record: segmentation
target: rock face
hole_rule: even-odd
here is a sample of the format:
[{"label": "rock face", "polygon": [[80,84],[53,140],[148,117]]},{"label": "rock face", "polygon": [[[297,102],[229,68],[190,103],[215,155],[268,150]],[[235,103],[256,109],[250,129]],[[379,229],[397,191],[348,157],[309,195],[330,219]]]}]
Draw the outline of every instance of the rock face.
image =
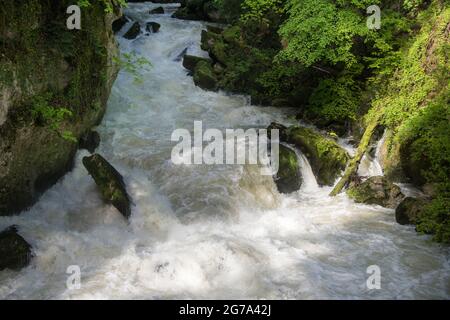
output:
[{"label": "rock face", "polygon": [[399,224],[404,225],[413,225],[417,224],[419,218],[420,218],[424,208],[428,203],[426,200],[409,197],[407,197],[400,203],[396,210],[396,220]]},{"label": "rock face", "polygon": [[129,218],[131,214],[131,200],[126,190],[126,186],[120,173],[100,155],[95,154],[91,156],[83,158],[83,163],[89,173],[93,178],[99,189],[104,201],[111,204],[119,210],[125,218]]},{"label": "rock face", "polygon": [[349,156],[346,151],[342,148],[332,139],[325,137],[311,129],[302,127],[290,127],[286,132],[286,138],[287,142],[295,145],[307,158],[317,179],[318,184],[332,186],[335,182],[341,171],[345,169]]},{"label": "rock face", "polygon": [[274,180],[280,193],[291,193],[299,190],[301,186],[302,182],[302,177],[299,168],[298,159],[296,153],[292,150],[284,145],[280,145],[279,154],[279,170]]},{"label": "rock face", "polygon": [[[5,45],[0,46],[0,129],[0,215],[9,215],[17,213],[32,205],[47,188],[51,186],[71,168],[78,144],[72,140],[63,139],[61,132],[70,131],[76,141],[101,121],[106,108],[106,103],[119,68],[113,61],[118,52],[111,25],[120,16],[120,10],[116,6],[113,13],[105,13],[103,1],[92,1],[89,10],[83,10],[83,24],[83,32],[68,30],[66,26],[67,8],[73,1],[24,0],[19,2],[9,1],[2,3],[1,15],[0,42]],[[63,107],[70,110],[75,116],[65,119],[57,130],[53,130],[50,123],[36,121],[33,111],[36,107],[36,101],[45,101],[48,107],[54,108]],[[56,37],[47,37],[49,29]]]},{"label": "rock face", "polygon": [[205,61],[201,61],[197,63],[197,64],[194,71],[194,83],[201,88],[207,90],[217,90],[217,79],[215,75],[212,67],[211,64]]},{"label": "rock face", "polygon": [[25,239],[18,234],[16,226],[12,226],[0,232],[0,270],[7,269],[18,270],[28,265],[32,257],[31,252],[31,247],[25,240]]},{"label": "rock face", "polygon": [[381,176],[376,176],[370,178],[358,185],[353,186],[347,190],[347,194],[358,203],[363,203],[367,204],[378,205],[388,208],[396,208],[404,197],[399,187],[390,182],[385,178]]},{"label": "rock face", "polygon": [[134,22],[132,26],[130,28],[124,35],[123,37],[130,40],[134,39],[139,35],[141,31],[140,29],[140,25],[138,22]]}]

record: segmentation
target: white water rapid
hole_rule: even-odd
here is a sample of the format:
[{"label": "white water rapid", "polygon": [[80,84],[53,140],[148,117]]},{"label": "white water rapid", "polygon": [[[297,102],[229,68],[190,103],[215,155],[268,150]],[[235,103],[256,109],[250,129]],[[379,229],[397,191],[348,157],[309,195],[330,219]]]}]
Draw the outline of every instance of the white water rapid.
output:
[{"label": "white water rapid", "polygon": [[[391,298],[398,299],[429,298],[450,299],[450,273],[449,250],[416,233],[414,227],[400,226],[395,222],[394,211],[375,206],[355,204],[343,194],[334,198],[328,197],[331,188],[319,188],[307,168],[307,160],[301,156],[302,170],[307,182],[299,192],[289,195],[279,195],[271,177],[260,176],[258,168],[250,166],[175,166],[169,161],[173,144],[170,140],[173,129],[181,128],[192,130],[194,120],[202,120],[206,128],[263,128],[273,121],[288,124],[294,111],[250,106],[246,97],[204,91],[195,86],[180,61],[173,61],[187,46],[189,54],[206,55],[199,49],[200,35],[205,25],[200,22],[171,19],[170,14],[149,16],[148,10],[160,4],[131,4],[125,13],[141,22],[155,21],[161,24],[160,32],[129,41],[117,35],[122,51],[134,50],[152,61],[152,69],[144,73],[142,83],[136,85],[129,74],[121,72],[113,88],[106,116],[98,129],[103,141],[97,152],[105,156],[122,174],[135,204],[129,225],[113,207],[103,204],[92,179],[81,164],[81,158],[89,153],[82,151],[78,152],[75,169],[44,194],[38,203],[18,216],[0,218],[0,229],[13,224],[19,225],[21,234],[32,244],[35,255],[30,266],[18,272],[0,271],[0,299],[124,299],[213,298],[324,299]],[[381,270],[381,290],[369,290],[366,285],[367,267],[377,264]],[[66,285],[69,274],[65,271],[72,265],[80,266],[81,273],[81,289],[69,290]],[[163,5],[167,10],[175,5]]]}]

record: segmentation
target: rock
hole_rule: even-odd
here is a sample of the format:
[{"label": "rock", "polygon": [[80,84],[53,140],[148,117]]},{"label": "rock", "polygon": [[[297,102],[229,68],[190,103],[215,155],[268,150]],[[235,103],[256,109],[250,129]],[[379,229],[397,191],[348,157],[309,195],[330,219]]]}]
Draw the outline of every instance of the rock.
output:
[{"label": "rock", "polygon": [[299,190],[301,186],[302,182],[302,177],[299,169],[298,160],[296,153],[292,150],[284,145],[280,145],[279,152],[279,169],[277,174],[274,179],[278,189],[280,193],[291,193]]},{"label": "rock", "polygon": [[194,71],[196,67],[199,62],[204,61],[208,63],[209,64],[211,64],[211,60],[206,58],[199,57],[190,55],[185,55],[183,59],[183,67],[189,70],[189,71],[194,72]]},{"label": "rock", "polygon": [[128,219],[131,214],[131,200],[126,190],[126,186],[120,173],[100,155],[95,154],[91,156],[83,158],[83,163],[89,173],[93,178],[99,189],[104,201],[110,203],[122,213],[124,217]]},{"label": "rock", "polygon": [[268,131],[268,138],[272,137],[271,136],[271,130],[278,130],[279,132],[279,140],[285,142],[286,142],[287,138],[286,132],[287,128],[287,127],[281,124],[274,122],[272,122],[267,129]]},{"label": "rock", "polygon": [[163,14],[165,13],[164,8],[160,6],[160,7],[155,8],[149,11],[151,12],[148,13],[153,14]]},{"label": "rock", "polygon": [[153,22],[148,22],[146,25],[146,29],[148,32],[157,33],[159,30],[161,26],[159,23]]},{"label": "rock", "polygon": [[347,162],[350,158],[347,152],[331,139],[325,137],[311,129],[302,127],[291,127],[287,129],[286,136],[287,142],[295,145],[307,158],[317,179],[318,184],[332,186],[340,174],[346,167]]},{"label": "rock", "polygon": [[211,64],[205,61],[201,61],[197,63],[197,64],[194,71],[194,83],[201,88],[207,90],[213,90],[213,91],[217,90],[217,79],[213,71]]},{"label": "rock", "polygon": [[79,148],[88,150],[90,153],[94,153],[95,151],[98,147],[100,143],[101,139],[99,133],[95,131],[90,131],[81,137],[81,138],[79,142]]},{"label": "rock", "polygon": [[30,261],[32,256],[31,251],[31,245],[27,243],[25,239],[17,233],[17,226],[10,226],[10,227],[0,232],[0,270],[7,269],[18,270],[27,266]]},{"label": "rock", "polygon": [[348,189],[347,192],[348,196],[353,199],[358,203],[363,203],[375,205],[379,205],[388,208],[396,208],[402,200],[404,196],[399,187],[395,185],[382,176],[369,177],[370,178],[358,185],[356,185]]},{"label": "rock", "polygon": [[141,25],[137,22],[136,21],[124,35],[124,38],[131,40],[131,39],[135,39],[140,33],[141,31],[140,26]]},{"label": "rock", "polygon": [[116,20],[112,23],[112,29],[114,33],[115,33],[119,32],[128,21],[127,17],[123,15],[123,16]]},{"label": "rock", "polygon": [[419,218],[420,218],[424,208],[428,203],[426,200],[409,197],[407,197],[400,203],[396,210],[396,220],[399,224],[404,225],[413,225],[417,224]]}]

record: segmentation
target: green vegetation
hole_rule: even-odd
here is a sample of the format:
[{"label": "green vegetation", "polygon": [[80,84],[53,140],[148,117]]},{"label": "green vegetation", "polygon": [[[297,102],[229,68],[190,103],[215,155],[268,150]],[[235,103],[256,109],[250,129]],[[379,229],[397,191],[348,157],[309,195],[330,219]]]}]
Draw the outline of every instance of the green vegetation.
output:
[{"label": "green vegetation", "polygon": [[113,62],[120,68],[124,70],[128,73],[133,76],[135,83],[142,83],[142,73],[149,70],[151,63],[145,58],[136,54],[134,51],[129,53],[122,53],[118,55],[113,57]]},{"label": "green vegetation", "polygon": [[35,97],[32,108],[32,115],[35,121],[44,125],[46,125],[52,130],[61,136],[63,139],[77,143],[77,139],[76,138],[71,131],[62,129],[63,121],[73,116],[73,112],[68,109],[63,107],[58,107],[50,106],[49,102],[52,97],[50,94]]}]

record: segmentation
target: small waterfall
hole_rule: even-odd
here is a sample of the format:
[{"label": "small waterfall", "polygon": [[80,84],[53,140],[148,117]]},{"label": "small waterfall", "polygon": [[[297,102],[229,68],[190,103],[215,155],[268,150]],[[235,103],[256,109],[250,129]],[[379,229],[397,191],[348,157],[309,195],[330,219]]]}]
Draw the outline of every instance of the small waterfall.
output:
[{"label": "small waterfall", "polygon": [[291,145],[282,144],[292,150],[296,153],[298,161],[299,168],[303,180],[301,188],[301,192],[310,192],[317,191],[319,188],[316,178],[312,170],[312,168],[308,160],[304,154],[300,151]]},{"label": "small waterfall", "polygon": [[358,175],[365,177],[379,176],[383,176],[384,174],[382,167],[380,163],[381,152],[381,148],[383,147],[386,137],[386,130],[381,139],[377,143],[375,154],[375,157],[371,157],[367,152],[362,159],[358,171]]}]

